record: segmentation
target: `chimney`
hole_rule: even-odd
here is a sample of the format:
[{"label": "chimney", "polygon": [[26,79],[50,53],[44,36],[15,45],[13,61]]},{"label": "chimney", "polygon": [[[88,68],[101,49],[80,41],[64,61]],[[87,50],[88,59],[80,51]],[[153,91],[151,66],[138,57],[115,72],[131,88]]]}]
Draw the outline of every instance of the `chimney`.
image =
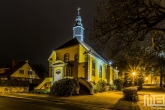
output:
[{"label": "chimney", "polygon": [[14,68],[18,63],[18,61],[16,60],[12,60],[12,68]]}]

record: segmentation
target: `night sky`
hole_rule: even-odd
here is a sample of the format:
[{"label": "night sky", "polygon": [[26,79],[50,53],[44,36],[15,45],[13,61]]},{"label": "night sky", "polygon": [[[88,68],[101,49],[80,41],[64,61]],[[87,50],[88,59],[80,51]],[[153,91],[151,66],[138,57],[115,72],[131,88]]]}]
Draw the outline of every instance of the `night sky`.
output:
[{"label": "night sky", "polygon": [[82,18],[82,22],[85,29],[85,40],[88,44],[88,40],[90,32],[90,28],[92,28],[93,19],[95,15],[96,3],[97,0],[0,0],[0,57],[0,66],[4,66],[10,64],[13,59],[20,60],[24,60],[28,59],[32,63],[39,64],[43,64],[47,65],[47,60],[51,53],[53,49],[54,49],[66,42],[72,38],[73,38],[73,31],[72,29],[74,25],[77,14],[77,7],[81,7],[80,14]]}]

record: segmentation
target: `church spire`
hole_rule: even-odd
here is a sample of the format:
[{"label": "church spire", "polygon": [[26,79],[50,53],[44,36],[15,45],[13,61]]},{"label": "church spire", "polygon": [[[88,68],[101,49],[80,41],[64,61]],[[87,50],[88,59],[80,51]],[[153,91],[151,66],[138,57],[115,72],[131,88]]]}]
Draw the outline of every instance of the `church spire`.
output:
[{"label": "church spire", "polygon": [[81,22],[82,20],[81,21],[80,10],[82,8],[77,7],[79,8],[76,10],[78,10],[78,14],[76,18],[76,23],[74,27],[73,28],[73,38],[76,37],[80,40],[83,41],[84,36],[83,38],[84,30],[83,26]]}]

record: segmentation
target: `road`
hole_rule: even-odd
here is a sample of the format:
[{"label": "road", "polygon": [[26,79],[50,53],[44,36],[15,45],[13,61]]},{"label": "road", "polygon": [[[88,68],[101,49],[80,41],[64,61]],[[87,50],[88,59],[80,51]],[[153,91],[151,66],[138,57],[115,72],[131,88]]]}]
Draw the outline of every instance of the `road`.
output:
[{"label": "road", "polygon": [[87,107],[86,105],[86,107],[79,105],[70,104],[64,103],[54,102],[48,101],[30,100],[22,99],[7,97],[0,96],[0,110],[104,110],[106,109],[102,109],[98,108],[100,109],[93,107]]}]

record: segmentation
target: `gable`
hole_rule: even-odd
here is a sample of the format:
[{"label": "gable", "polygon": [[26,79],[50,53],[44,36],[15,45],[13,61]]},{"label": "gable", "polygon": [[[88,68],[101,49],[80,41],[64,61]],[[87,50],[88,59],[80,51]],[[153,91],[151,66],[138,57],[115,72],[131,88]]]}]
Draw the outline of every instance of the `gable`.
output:
[{"label": "gable", "polygon": [[[83,47],[86,51],[90,51],[90,54],[98,58],[108,64],[108,62],[100,55],[92,48],[84,42],[80,41],[79,39],[75,37],[76,38],[73,38],[67,42],[56,49],[55,50],[63,49],[66,48],[74,46],[79,44],[80,45],[84,46]],[[82,54],[82,52],[78,52],[81,54]]]},{"label": "gable", "polygon": [[[75,60],[75,54],[79,53],[79,45],[75,45],[73,46],[61,49],[55,51],[56,53],[56,59],[58,56],[59,60],[65,61],[64,60],[64,56],[67,52],[69,55],[69,60],[71,61]],[[54,58],[53,57],[53,59],[54,59]]]},{"label": "gable", "polygon": [[[34,78],[35,79],[40,79],[35,70],[31,69],[33,68],[28,64],[30,63],[27,63],[25,64],[19,68],[14,72],[13,73],[11,76],[12,77],[19,77],[26,78],[30,78],[29,74],[28,73],[28,72],[30,69],[33,70]],[[23,72],[22,73],[22,71],[23,71]]]}]

